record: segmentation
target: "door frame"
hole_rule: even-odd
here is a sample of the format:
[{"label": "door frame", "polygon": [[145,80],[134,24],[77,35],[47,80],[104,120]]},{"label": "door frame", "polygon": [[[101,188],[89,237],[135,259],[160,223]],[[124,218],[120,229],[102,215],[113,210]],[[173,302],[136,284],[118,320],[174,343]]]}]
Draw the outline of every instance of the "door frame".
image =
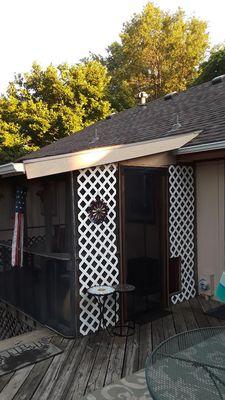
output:
[{"label": "door frame", "polygon": [[161,173],[164,178],[164,183],[165,199],[163,195],[163,210],[164,208],[162,223],[162,229],[164,233],[162,243],[163,265],[163,276],[162,283],[163,287],[162,294],[162,307],[167,308],[169,304],[169,182],[168,167],[159,167],[125,166],[119,165],[119,214],[120,246],[120,283],[125,283],[126,260],[125,239],[125,170],[135,170],[152,172]]}]

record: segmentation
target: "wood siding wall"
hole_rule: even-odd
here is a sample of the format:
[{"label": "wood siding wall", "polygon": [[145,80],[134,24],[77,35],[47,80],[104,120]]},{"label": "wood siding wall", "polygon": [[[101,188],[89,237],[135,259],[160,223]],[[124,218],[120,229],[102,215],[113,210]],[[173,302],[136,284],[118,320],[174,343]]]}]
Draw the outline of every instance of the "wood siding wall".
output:
[{"label": "wood siding wall", "polygon": [[130,166],[149,167],[153,167],[157,168],[162,167],[166,167],[172,164],[176,164],[176,159],[172,152],[162,152],[164,153],[160,153],[147,156],[127,160],[120,162],[121,167],[122,166]]},{"label": "wood siding wall", "polygon": [[196,183],[197,205],[197,251],[198,273],[198,278],[201,279],[205,275],[214,274],[214,285],[215,289],[224,268],[224,160],[216,161],[197,163],[196,168]]}]

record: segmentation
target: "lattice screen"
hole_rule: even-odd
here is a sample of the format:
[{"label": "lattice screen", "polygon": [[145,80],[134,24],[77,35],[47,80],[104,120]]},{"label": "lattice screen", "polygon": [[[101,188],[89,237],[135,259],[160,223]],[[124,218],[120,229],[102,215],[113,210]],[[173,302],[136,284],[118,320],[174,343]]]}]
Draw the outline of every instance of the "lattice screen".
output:
[{"label": "lattice screen", "polygon": [[[31,327],[31,323],[29,324],[25,321],[24,320],[24,316],[22,312],[18,311],[12,306],[8,306],[2,302],[0,302],[0,340],[6,339],[9,338],[25,333],[32,331],[34,328]],[[32,320],[30,319],[29,323]]]},{"label": "lattice screen", "polygon": [[[77,179],[78,185],[78,218],[79,224],[78,228],[79,236],[78,240],[79,248],[79,270],[80,274],[79,278],[80,286],[80,333],[84,335],[97,329],[98,323],[99,310],[97,305],[93,299],[88,296],[86,292],[88,288],[94,285],[100,285],[104,284],[113,285],[118,283],[119,270],[118,263],[116,237],[116,227],[117,214],[116,210],[117,204],[116,198],[117,194],[117,166],[114,164],[110,164],[80,171]],[[91,202],[96,199],[97,194],[106,203],[109,209],[106,221],[99,225],[94,224],[89,218],[87,210]],[[106,311],[105,316],[107,324],[114,322],[114,308],[113,299],[109,297],[106,303]]]},{"label": "lattice screen", "polygon": [[178,166],[174,165],[169,167],[169,196],[170,200],[169,211],[169,225],[170,247],[170,257],[176,257],[181,256],[181,267],[182,291],[180,294],[172,296],[171,300],[175,304],[184,300],[194,297],[196,293],[194,277],[195,255],[194,240],[195,220],[194,181],[194,175],[193,168],[189,166]]}]

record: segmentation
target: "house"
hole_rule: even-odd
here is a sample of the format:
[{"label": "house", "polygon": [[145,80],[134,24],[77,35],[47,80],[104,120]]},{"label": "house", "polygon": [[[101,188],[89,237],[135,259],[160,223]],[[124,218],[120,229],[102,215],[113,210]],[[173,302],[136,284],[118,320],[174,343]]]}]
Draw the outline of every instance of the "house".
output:
[{"label": "house", "polygon": [[[127,282],[136,285],[137,305],[137,315],[159,311],[167,307],[170,301],[174,304],[193,297],[198,293],[200,280],[204,279],[206,292],[212,295],[224,268],[224,238],[225,218],[224,214],[225,164],[225,75],[181,93],[172,93],[156,100],[113,115],[77,133],[53,143],[25,157],[17,162],[0,166],[0,274],[0,298],[66,336],[84,335],[97,330],[99,309],[87,292],[88,287],[104,284],[113,285],[119,282]],[[26,197],[23,266],[11,268],[11,251],[14,221],[16,188],[26,188]],[[108,324],[113,323],[113,298],[106,301],[105,316]]]}]

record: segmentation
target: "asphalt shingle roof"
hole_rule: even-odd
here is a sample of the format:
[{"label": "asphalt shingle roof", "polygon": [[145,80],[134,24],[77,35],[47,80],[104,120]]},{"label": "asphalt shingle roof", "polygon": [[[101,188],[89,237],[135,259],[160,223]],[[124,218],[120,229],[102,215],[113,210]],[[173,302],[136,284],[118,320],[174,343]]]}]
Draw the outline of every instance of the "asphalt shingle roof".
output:
[{"label": "asphalt shingle roof", "polygon": [[[205,83],[191,88],[172,97],[172,99],[166,100],[162,98],[149,102],[145,107],[141,106],[137,106],[114,115],[109,119],[103,120],[90,126],[83,130],[66,137],[27,155],[24,159],[44,157],[75,152],[98,147],[132,143],[165,137],[199,130],[204,130],[201,134],[190,142],[188,146],[225,140],[225,79],[223,81],[214,85],[210,82]],[[173,125],[177,123],[177,116],[181,127],[177,129],[173,129]],[[92,141],[97,132],[98,141]]]}]

